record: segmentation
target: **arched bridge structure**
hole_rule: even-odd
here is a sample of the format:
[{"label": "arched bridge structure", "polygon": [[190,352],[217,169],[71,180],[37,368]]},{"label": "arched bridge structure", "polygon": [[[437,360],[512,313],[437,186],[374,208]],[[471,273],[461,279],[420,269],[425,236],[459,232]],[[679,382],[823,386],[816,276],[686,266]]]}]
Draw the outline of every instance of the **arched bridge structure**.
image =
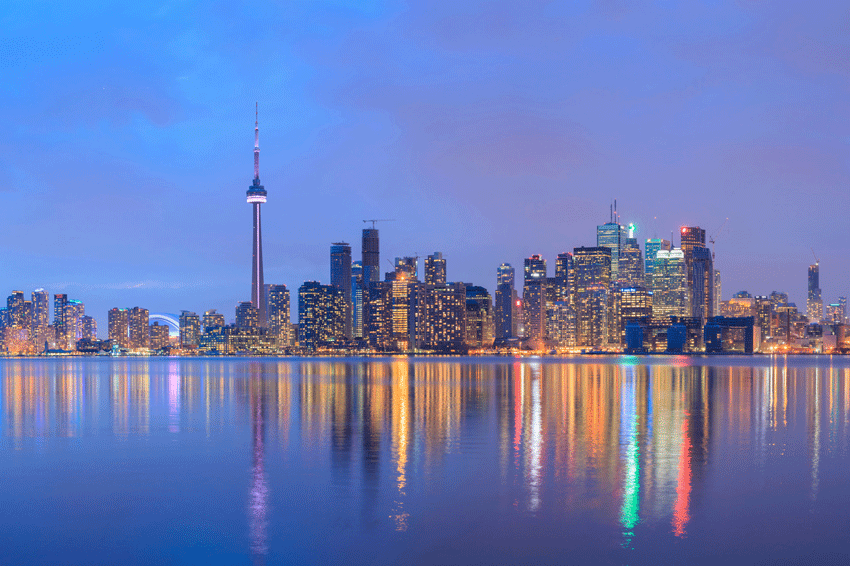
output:
[{"label": "arched bridge structure", "polygon": [[149,323],[159,322],[161,324],[166,324],[169,328],[169,335],[179,335],[179,317],[176,315],[168,313],[149,313]]}]

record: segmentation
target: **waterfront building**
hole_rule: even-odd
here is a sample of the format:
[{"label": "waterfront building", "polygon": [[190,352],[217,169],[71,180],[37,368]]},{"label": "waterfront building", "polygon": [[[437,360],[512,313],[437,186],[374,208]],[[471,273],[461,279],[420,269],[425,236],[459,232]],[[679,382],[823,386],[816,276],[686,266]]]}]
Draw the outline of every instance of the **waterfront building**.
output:
[{"label": "waterfront building", "polygon": [[70,299],[65,303],[66,341],[65,349],[73,350],[76,346],[76,342],[82,338],[82,319],[85,315],[85,306],[82,301]]},{"label": "waterfront building", "polygon": [[267,192],[259,179],[259,140],[258,117],[255,117],[255,126],[254,167],[254,178],[246,193],[247,202],[252,205],[253,213],[253,230],[252,243],[253,247],[252,262],[251,304],[258,310],[258,322],[264,327],[267,319],[263,294],[264,290],[263,260],[262,247],[261,220],[261,205],[267,201]]},{"label": "waterfront building", "polygon": [[285,348],[291,346],[290,293],[288,289],[284,284],[272,285],[269,288],[269,308],[268,312],[269,320],[269,333],[276,340],[278,347]]},{"label": "waterfront building", "polygon": [[684,253],[680,248],[670,250],[661,250],[657,251],[655,266],[653,274],[653,317],[683,316],[688,312],[687,273]]},{"label": "waterfront building", "polygon": [[718,316],[720,313],[720,304],[722,300],[722,284],[721,275],[719,270],[715,269],[714,272],[714,316]]},{"label": "waterfront building", "polygon": [[370,347],[377,351],[392,351],[395,347],[394,341],[393,314],[392,308],[393,302],[393,281],[376,281],[369,285],[365,299],[366,323],[366,335]]},{"label": "waterfront building", "polygon": [[467,318],[466,303],[466,286],[462,283],[450,283],[445,285],[425,285],[417,286],[413,309],[416,326],[414,336],[416,342],[413,346],[417,349],[458,352],[465,350]]},{"label": "waterfront building", "polygon": [[350,284],[350,290],[352,309],[352,338],[357,341],[364,340],[364,326],[365,322],[364,297],[366,293],[364,291],[362,261],[354,261],[352,264],[352,274]]},{"label": "waterfront building", "polygon": [[700,246],[694,246],[691,251],[691,261],[689,267],[689,280],[690,284],[689,293],[690,317],[701,317],[704,321],[714,316],[715,309],[714,304],[715,286],[712,255],[708,248]]},{"label": "waterfront building", "polygon": [[823,305],[821,291],[819,284],[819,261],[814,264],[809,266],[808,271],[808,291],[806,308],[807,316],[810,322],[815,323],[820,322],[823,316]]},{"label": "waterfront building", "polygon": [[627,324],[631,321],[640,320],[652,316],[653,292],[643,286],[623,287],[618,286],[612,289],[610,305],[611,326],[610,343],[622,346],[626,342],[625,329]]},{"label": "waterfront building", "polygon": [[129,341],[129,348],[134,349],[144,349],[149,347],[150,340],[149,325],[149,313],[148,309],[138,307],[134,307],[128,311]]},{"label": "waterfront building", "polygon": [[50,312],[49,295],[44,289],[36,289],[32,294],[33,316],[32,318],[31,335],[36,348],[36,352],[41,352],[45,349],[45,344],[49,339]]},{"label": "waterfront building", "polygon": [[66,308],[68,300],[67,294],[54,294],[54,320],[53,324],[55,331],[55,336],[56,346],[62,349],[68,349],[68,331],[66,317],[68,313]]},{"label": "waterfront building", "polygon": [[340,347],[346,344],[345,331],[345,315],[346,309],[345,292],[331,285],[323,285],[314,281],[306,281],[299,289],[298,321],[299,329],[299,346],[314,351],[318,349]]},{"label": "waterfront building", "polygon": [[108,313],[108,337],[114,345],[124,348],[130,347],[129,336],[129,311],[126,309],[112,308]]},{"label": "waterfront building", "polygon": [[193,350],[198,349],[201,333],[201,320],[197,313],[183,310],[179,318],[179,334],[180,348],[186,350]]},{"label": "waterfront building", "polygon": [[624,242],[620,253],[618,282],[625,286],[644,286],[645,282],[643,260],[641,250],[636,238],[628,237]]},{"label": "waterfront building", "polygon": [[443,257],[441,252],[436,252],[425,259],[425,270],[424,283],[430,285],[445,285],[447,280],[446,277],[446,261]]},{"label": "waterfront building", "polygon": [[764,341],[773,336],[773,306],[769,297],[765,296],[754,296],[755,310],[755,324],[759,327],[759,331],[762,341]]},{"label": "waterfront building", "polygon": [[235,309],[235,321],[237,329],[259,328],[259,318],[260,314],[258,309],[250,302],[240,302]]},{"label": "waterfront building", "polygon": [[466,342],[469,347],[479,349],[492,347],[494,342],[494,317],[492,301],[490,294],[484,287],[476,286],[466,286]]},{"label": "waterfront building", "polygon": [[495,340],[500,343],[506,339],[517,336],[516,325],[516,308],[517,298],[516,291],[514,287],[514,268],[509,264],[503,262],[497,270],[497,285],[495,295]]},{"label": "waterfront building", "polygon": [[202,320],[204,333],[209,332],[211,328],[222,327],[226,325],[224,314],[217,313],[216,308],[205,312]]},{"label": "waterfront building", "polygon": [[346,340],[352,339],[352,297],[349,291],[352,275],[352,263],[351,246],[347,243],[343,242],[331,243],[330,256],[330,263],[331,267],[330,280],[331,285],[342,292],[345,304],[344,323],[344,333]]},{"label": "waterfront building", "polygon": [[546,260],[536,254],[524,260],[524,276],[523,303],[525,318],[525,339],[542,340],[546,338],[546,296],[548,284]]},{"label": "waterfront building", "polygon": [[169,347],[169,327],[166,325],[161,325],[159,322],[155,322],[149,326],[150,342],[150,348],[153,350],[162,350]]},{"label": "waterfront building", "polygon": [[576,346],[598,349],[606,346],[608,335],[608,299],[607,294],[612,280],[611,261],[612,251],[608,246],[574,248],[573,261],[575,272]]},{"label": "waterfront building", "polygon": [[97,340],[97,325],[96,321],[92,316],[85,315],[80,318],[80,336],[78,340],[93,341]]}]

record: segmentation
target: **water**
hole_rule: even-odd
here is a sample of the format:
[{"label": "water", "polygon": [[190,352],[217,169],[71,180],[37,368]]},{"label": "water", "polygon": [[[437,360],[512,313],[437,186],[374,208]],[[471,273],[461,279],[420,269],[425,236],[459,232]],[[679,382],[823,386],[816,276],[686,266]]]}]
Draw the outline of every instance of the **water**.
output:
[{"label": "water", "polygon": [[850,564],[850,359],[829,356],[789,358],[588,357],[569,360],[499,359],[118,359],[0,360],[0,564],[743,564]]}]

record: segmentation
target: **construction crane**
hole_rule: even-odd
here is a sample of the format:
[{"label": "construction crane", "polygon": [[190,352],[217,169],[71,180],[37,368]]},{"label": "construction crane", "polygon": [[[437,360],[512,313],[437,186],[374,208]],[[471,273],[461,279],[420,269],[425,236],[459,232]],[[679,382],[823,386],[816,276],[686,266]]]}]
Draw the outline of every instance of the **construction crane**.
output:
[{"label": "construction crane", "polygon": [[814,248],[810,248],[812,252],[814,258],[816,262],[816,265],[819,265],[819,260],[816,255],[813,249]]},{"label": "construction crane", "polygon": [[714,234],[709,236],[709,242],[712,247],[712,263],[715,258],[714,250],[714,246],[716,238],[719,237],[728,222],[729,218],[727,217],[719,229],[714,232]]},{"label": "construction crane", "polygon": [[371,222],[372,224],[372,228],[375,229],[375,224],[378,222],[386,222],[395,221],[395,219],[369,219],[367,220],[363,220],[364,223],[368,223]]}]

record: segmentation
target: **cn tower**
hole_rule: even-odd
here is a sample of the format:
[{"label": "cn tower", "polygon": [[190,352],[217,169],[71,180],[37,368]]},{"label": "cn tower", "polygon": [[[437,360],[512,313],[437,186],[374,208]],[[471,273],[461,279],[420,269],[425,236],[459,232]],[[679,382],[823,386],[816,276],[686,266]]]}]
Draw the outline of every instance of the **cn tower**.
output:
[{"label": "cn tower", "polygon": [[253,205],[253,247],[251,301],[254,307],[258,309],[260,326],[265,326],[267,319],[265,301],[263,300],[264,288],[261,224],[261,204],[266,202],[267,193],[259,178],[259,140],[258,117],[258,108],[255,106],[255,135],[254,158],[254,179],[247,192],[247,202]]}]

